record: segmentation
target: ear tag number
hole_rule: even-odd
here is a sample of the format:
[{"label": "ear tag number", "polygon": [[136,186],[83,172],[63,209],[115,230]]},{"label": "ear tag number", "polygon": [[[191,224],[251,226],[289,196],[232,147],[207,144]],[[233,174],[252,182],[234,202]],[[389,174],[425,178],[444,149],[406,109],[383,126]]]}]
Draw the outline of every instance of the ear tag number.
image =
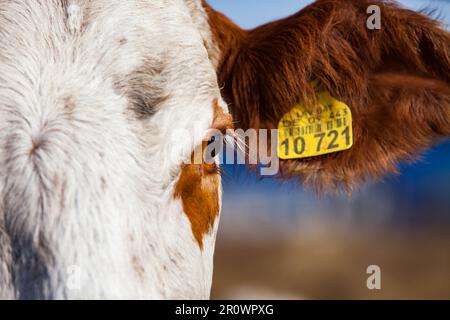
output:
[{"label": "ear tag number", "polygon": [[278,127],[278,155],[280,159],[296,159],[312,157],[333,153],[350,149],[353,145],[353,138],[352,117],[350,108],[345,104],[335,99],[327,92],[322,92],[318,94],[318,111],[314,114],[305,111],[306,109],[301,105],[296,106],[280,120]]}]

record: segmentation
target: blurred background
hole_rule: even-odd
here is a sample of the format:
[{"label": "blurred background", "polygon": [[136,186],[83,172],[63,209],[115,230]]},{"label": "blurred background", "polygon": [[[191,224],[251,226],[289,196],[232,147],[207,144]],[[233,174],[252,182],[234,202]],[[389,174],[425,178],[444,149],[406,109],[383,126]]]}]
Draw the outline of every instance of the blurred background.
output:
[{"label": "blurred background", "polygon": [[[402,166],[401,175],[388,177],[382,182],[370,184],[351,196],[324,196],[320,198],[293,182],[282,183],[268,179],[260,180],[243,166],[225,166],[223,210],[217,243],[213,289],[213,298],[224,299],[450,299],[450,140],[429,151],[417,163]],[[292,14],[313,1],[289,0],[208,0],[211,5],[227,15],[244,28],[251,28],[266,22]],[[437,9],[440,20],[449,28],[450,24],[450,0],[404,0],[400,3],[415,10],[427,8]],[[381,269],[381,290],[368,290],[366,268],[371,265],[378,265]]]}]

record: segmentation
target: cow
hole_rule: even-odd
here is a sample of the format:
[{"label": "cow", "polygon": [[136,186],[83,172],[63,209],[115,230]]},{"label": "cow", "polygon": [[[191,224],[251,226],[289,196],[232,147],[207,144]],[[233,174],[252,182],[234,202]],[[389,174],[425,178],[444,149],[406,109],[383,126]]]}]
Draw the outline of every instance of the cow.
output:
[{"label": "cow", "polygon": [[[212,281],[214,248],[221,207],[221,179],[217,156],[213,162],[191,162],[194,151],[208,145],[212,128],[225,133],[232,128],[251,129],[276,129],[279,120],[297,104],[313,105],[317,100],[317,83],[352,111],[354,144],[351,149],[304,159],[280,160],[279,179],[294,179],[321,192],[352,188],[395,172],[400,162],[413,160],[428,147],[450,135],[450,34],[433,19],[384,0],[319,0],[294,15],[251,30],[244,30],[202,0],[0,0],[0,299],[209,299]],[[381,28],[367,28],[367,8],[373,4],[381,8]]]}]

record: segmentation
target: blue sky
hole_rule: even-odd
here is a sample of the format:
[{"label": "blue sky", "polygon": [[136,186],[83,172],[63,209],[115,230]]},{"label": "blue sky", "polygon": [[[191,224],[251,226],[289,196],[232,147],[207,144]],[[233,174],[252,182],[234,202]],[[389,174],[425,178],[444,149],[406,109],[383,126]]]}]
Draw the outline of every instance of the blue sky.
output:
[{"label": "blue sky", "polygon": [[[233,19],[236,23],[245,28],[251,28],[266,22],[289,15],[301,9],[314,1],[308,0],[209,0],[210,4]],[[399,3],[416,10],[422,9],[427,7],[439,9],[442,13],[446,24],[450,26],[450,1],[446,0],[403,0]]]}]

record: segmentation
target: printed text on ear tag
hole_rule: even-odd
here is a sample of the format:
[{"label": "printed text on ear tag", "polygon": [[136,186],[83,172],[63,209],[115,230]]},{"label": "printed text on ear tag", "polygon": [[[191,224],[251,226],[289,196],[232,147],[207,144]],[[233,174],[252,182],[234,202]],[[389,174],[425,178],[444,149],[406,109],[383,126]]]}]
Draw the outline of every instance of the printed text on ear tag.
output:
[{"label": "printed text on ear tag", "polygon": [[296,159],[312,157],[346,150],[351,148],[353,144],[353,138],[352,117],[350,108],[345,104],[335,99],[327,92],[322,92],[318,94],[318,100],[319,106],[318,111],[314,114],[307,112],[305,108],[300,105],[295,106],[291,111],[283,116],[278,125],[278,155],[280,159]]}]

